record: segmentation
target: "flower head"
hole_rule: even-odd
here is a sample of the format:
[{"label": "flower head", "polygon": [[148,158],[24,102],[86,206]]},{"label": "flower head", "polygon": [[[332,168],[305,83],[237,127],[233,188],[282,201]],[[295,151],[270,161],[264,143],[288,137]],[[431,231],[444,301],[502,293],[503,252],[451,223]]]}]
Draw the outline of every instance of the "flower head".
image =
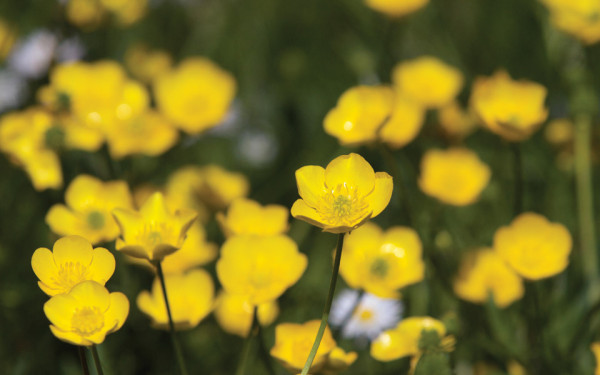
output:
[{"label": "flower head", "polygon": [[535,213],[528,212],[520,215],[512,221],[510,225],[498,229],[494,236],[494,249],[504,260],[508,265],[524,278],[532,280],[537,280],[553,276],[561,272],[567,267],[572,246],[572,239],[568,230],[561,223],[553,223],[543,216]]},{"label": "flower head", "polygon": [[586,44],[593,44],[600,41],[600,7],[600,3],[593,0],[577,0],[573,1],[565,0],[540,0],[549,8],[552,23],[558,28],[576,37]]},{"label": "flower head", "polygon": [[154,193],[144,204],[139,211],[117,208],[112,213],[121,231],[121,238],[117,238],[116,248],[130,256],[147,259],[151,261],[158,261],[182,247],[186,233],[197,216],[196,212],[185,210],[181,210],[174,213],[169,210],[161,193]]},{"label": "flower head", "polygon": [[68,293],[56,295],[44,304],[44,311],[51,323],[50,328],[53,334],[61,340],[76,345],[89,346],[102,343],[106,335],[120,329],[124,323],[129,312],[129,303],[125,295],[119,292],[110,293],[100,284],[90,280],[81,282],[72,288]]},{"label": "flower head", "polygon": [[399,148],[404,146],[412,141],[417,136],[421,129],[425,118],[425,110],[423,106],[414,100],[402,94],[397,92],[394,97],[391,113],[387,121],[383,124],[378,133],[379,139],[394,148]]},{"label": "flower head", "polygon": [[396,226],[391,228],[384,232],[374,223],[366,223],[345,238],[340,268],[340,274],[350,287],[363,289],[368,292],[384,298],[398,297],[397,289],[421,281],[424,276],[424,264],[422,258],[422,244],[416,232],[412,228]]},{"label": "flower head", "polygon": [[[165,274],[165,282],[173,321],[177,329],[190,329],[196,327],[202,319],[212,311],[214,304],[214,286],[210,275],[202,269],[197,269],[181,274]],[[143,290],[137,297],[137,307],[152,319],[153,327],[161,329],[169,329],[167,312],[161,285],[159,279],[155,277],[151,293]]]},{"label": "flower head", "polygon": [[512,80],[508,73],[504,71],[497,71],[492,77],[478,77],[473,86],[470,101],[471,106],[486,127],[491,131],[510,141],[521,141],[529,138],[547,117],[548,112],[544,105],[547,92],[546,88],[539,84],[525,80],[519,81]]},{"label": "flower head", "polygon": [[199,169],[202,180],[196,191],[202,201],[208,206],[216,210],[223,209],[233,202],[237,198],[245,197],[248,193],[250,185],[247,179],[243,174],[229,171],[217,165],[208,165]]},{"label": "flower head", "polygon": [[449,137],[455,139],[463,139],[476,130],[478,124],[475,117],[471,111],[463,109],[459,103],[454,101],[438,109],[438,121],[444,133]]},{"label": "flower head", "polygon": [[125,54],[125,64],[134,77],[145,83],[151,83],[159,76],[166,73],[171,69],[172,63],[172,59],[168,52],[161,50],[153,50],[142,44],[136,44],[129,47]]},{"label": "flower head", "polygon": [[502,308],[506,307],[522,297],[524,293],[524,289],[522,280],[504,261],[496,252],[491,249],[481,249],[476,252],[469,254],[462,260],[458,276],[454,282],[454,291],[461,298],[476,303],[485,303],[491,295],[496,305]]},{"label": "flower head", "polygon": [[438,199],[444,203],[459,206],[469,205],[475,202],[489,182],[491,175],[490,168],[479,159],[473,151],[463,148],[453,148],[446,150],[428,150],[421,161],[421,174],[418,183],[423,192]]},{"label": "flower head", "polygon": [[302,275],[307,265],[307,259],[305,255],[298,252],[296,243],[286,236],[282,235],[264,237],[252,236],[235,236],[228,239],[223,245],[221,251],[221,256],[216,265],[218,277],[223,287],[228,293],[245,295],[251,305],[258,305],[276,299],[287,289],[297,282]]},{"label": "flower head", "polygon": [[257,202],[245,198],[241,198],[232,202],[228,209],[227,214],[218,213],[217,218],[222,229],[226,236],[237,235],[249,235],[268,236],[281,234],[287,231],[288,227],[288,210],[284,206],[276,205],[268,205],[263,207]]},{"label": "flower head", "polygon": [[[217,298],[214,314],[216,319],[219,324],[226,332],[243,337],[247,336],[251,328],[254,310],[254,305],[249,302],[247,296],[239,294],[231,294],[223,291]],[[279,307],[275,299],[267,302],[257,305],[257,316],[259,323],[263,326],[271,324],[277,317],[279,313]]]},{"label": "flower head", "polygon": [[292,207],[291,212],[294,217],[308,222],[322,228],[325,232],[340,233],[348,232],[357,228],[369,219],[380,214],[390,201],[393,187],[391,176],[384,172],[375,173],[369,163],[358,154],[352,153],[348,155],[343,155],[330,162],[326,169],[319,166],[306,166],[296,170],[296,177],[299,193],[302,199],[298,199]]},{"label": "flower head", "polygon": [[386,14],[393,17],[399,17],[415,12],[429,3],[429,0],[365,0],[366,4],[370,7],[378,11]]},{"label": "flower head", "polygon": [[600,342],[593,342],[590,347],[591,350],[594,356],[596,365],[594,375],[600,375]]},{"label": "flower head", "polygon": [[38,285],[47,294],[51,296],[68,292],[76,285],[87,280],[92,280],[104,286],[115,270],[115,258],[106,248],[93,248],[89,241],[79,236],[67,236],[56,241],[51,252],[48,248],[38,248],[34,253],[31,260],[31,264],[34,272],[39,279]]}]

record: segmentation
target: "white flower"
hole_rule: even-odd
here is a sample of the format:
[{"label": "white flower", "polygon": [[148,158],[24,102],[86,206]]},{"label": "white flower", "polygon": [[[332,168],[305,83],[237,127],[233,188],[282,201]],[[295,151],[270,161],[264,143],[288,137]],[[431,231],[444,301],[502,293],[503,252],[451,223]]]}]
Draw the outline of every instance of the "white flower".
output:
[{"label": "white flower", "polygon": [[401,317],[403,309],[402,303],[395,299],[381,298],[368,293],[364,293],[358,302],[359,292],[348,288],[337,295],[333,302],[329,323],[334,327],[341,327],[341,333],[344,338],[367,338],[371,340],[375,339],[379,334],[385,330],[396,326]]},{"label": "white flower", "polygon": [[34,32],[22,40],[18,42],[10,56],[8,62],[9,67],[23,76],[29,78],[35,79],[40,78],[47,72],[54,55],[54,51],[57,45],[57,36],[50,31],[42,29]]},{"label": "white flower", "polygon": [[0,70],[0,113],[10,109],[13,109],[21,105],[24,101],[28,93],[27,81],[17,73],[8,69]]}]

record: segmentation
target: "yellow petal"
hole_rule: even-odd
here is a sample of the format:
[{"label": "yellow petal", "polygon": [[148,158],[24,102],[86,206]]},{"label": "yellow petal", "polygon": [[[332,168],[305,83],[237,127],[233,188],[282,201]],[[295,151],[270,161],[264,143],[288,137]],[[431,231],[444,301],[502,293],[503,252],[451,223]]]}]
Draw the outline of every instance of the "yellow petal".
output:
[{"label": "yellow petal", "polygon": [[55,242],[53,249],[54,258],[57,265],[69,262],[75,263],[79,263],[82,265],[87,266],[91,263],[93,256],[93,250],[90,242],[82,237],[78,236],[68,236],[60,239]]},{"label": "yellow petal", "polygon": [[375,186],[372,193],[365,198],[369,203],[372,210],[372,214],[371,217],[375,217],[385,209],[389,203],[393,190],[393,180],[391,176],[385,172],[377,172],[375,175]]},{"label": "yellow petal", "polygon": [[71,183],[67,189],[65,195],[65,201],[69,207],[76,211],[85,211],[95,201],[98,194],[102,189],[102,182],[97,178],[87,175],[78,175]]},{"label": "yellow petal", "polygon": [[61,204],[56,204],[51,207],[46,216],[45,219],[46,222],[54,233],[61,235],[66,235],[73,234],[77,233],[77,229],[80,227],[80,223],[76,215],[65,206]]},{"label": "yellow petal", "polygon": [[[42,284],[43,283],[50,283],[53,276],[57,273],[57,269],[54,261],[54,257],[52,253],[49,249],[45,248],[38,248],[34,253],[31,260],[31,264],[34,272]],[[48,293],[42,288],[47,294],[51,294]]]},{"label": "yellow petal", "polygon": [[327,192],[325,184],[325,171],[322,167],[309,165],[310,166],[305,166],[299,169],[295,173],[299,194],[306,202],[310,207],[316,207],[316,206],[323,195]]},{"label": "yellow petal", "polygon": [[293,217],[303,220],[315,226],[323,228],[324,224],[320,222],[321,218],[317,211],[311,207],[302,199],[298,199],[293,205],[291,209],[291,213]]},{"label": "yellow petal", "polygon": [[115,259],[113,255],[107,249],[103,248],[95,248],[93,252],[93,258],[89,268],[88,274],[90,279],[93,279],[103,285],[108,281],[113,274],[115,269]]},{"label": "yellow petal", "polygon": [[43,308],[46,315],[50,322],[58,328],[67,331],[71,330],[71,319],[73,313],[78,306],[78,303],[76,299],[68,294],[60,294],[55,296],[54,296],[45,303]]},{"label": "yellow petal", "polygon": [[107,326],[114,327],[111,331],[115,331],[122,327],[128,315],[129,311],[129,302],[127,298],[123,293],[118,292],[110,293],[110,304],[109,308],[105,311],[105,321]]},{"label": "yellow petal", "polygon": [[361,156],[352,152],[351,154],[340,156],[330,162],[325,171],[325,184],[328,189],[333,189],[340,185],[350,187],[357,189],[360,195],[365,195],[369,193],[373,190],[375,183],[375,172],[369,163]]},{"label": "yellow petal", "polygon": [[105,311],[108,309],[110,301],[109,292],[105,287],[94,281],[88,280],[90,281],[84,281],[73,287],[69,293],[69,296],[76,300],[78,304],[86,306],[93,306],[98,307],[101,311]]},{"label": "yellow petal", "polygon": [[73,332],[69,331],[64,331],[53,325],[50,325],[51,332],[60,340],[74,345],[85,346],[91,346],[93,343],[79,335]]}]

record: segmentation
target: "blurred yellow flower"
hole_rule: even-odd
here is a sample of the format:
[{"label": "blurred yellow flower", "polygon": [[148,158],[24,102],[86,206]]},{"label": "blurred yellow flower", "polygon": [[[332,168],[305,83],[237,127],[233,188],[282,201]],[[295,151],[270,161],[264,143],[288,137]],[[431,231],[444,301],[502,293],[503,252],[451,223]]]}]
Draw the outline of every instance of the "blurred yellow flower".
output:
[{"label": "blurred yellow flower", "polygon": [[394,95],[392,89],[387,86],[357,86],[349,89],[342,94],[338,101],[337,105],[327,113],[323,123],[325,132],[337,138],[341,144],[346,145],[365,143],[374,141],[377,137],[377,131],[383,124],[390,115],[392,108]]},{"label": "blurred yellow flower", "polygon": [[296,177],[300,199],[296,200],[291,209],[291,215],[321,228],[326,232],[341,233],[349,232],[381,213],[390,201],[393,188],[392,178],[385,172],[374,172],[370,164],[360,155],[352,153],[347,155],[342,155],[331,161],[325,169],[319,166],[304,166],[296,171]]},{"label": "blurred yellow flower", "polygon": [[475,202],[489,182],[491,175],[490,168],[480,160],[478,156],[473,151],[463,148],[451,148],[447,150],[428,150],[421,161],[421,173],[418,183],[420,188],[424,193],[433,197],[444,203],[457,206],[465,206]]},{"label": "blurred yellow flower", "polygon": [[205,204],[215,210],[224,209],[236,199],[247,195],[250,189],[250,185],[247,179],[243,174],[229,171],[217,165],[208,165],[200,168],[201,182],[196,192]]},{"label": "blurred yellow flower", "polygon": [[395,328],[383,332],[372,342],[370,352],[371,356],[380,361],[390,361],[398,359],[405,356],[420,354],[419,345],[422,331],[427,331],[432,330],[436,331],[441,338],[446,335],[446,328],[442,322],[430,317],[412,317],[401,320]]},{"label": "blurred yellow flower", "polygon": [[[200,200],[200,196],[199,192],[204,182],[203,174],[201,167],[189,165],[181,167],[170,174],[165,185],[164,192],[167,203],[172,210],[183,208],[188,208],[197,211],[199,215],[199,219],[203,222],[207,222],[210,216],[210,212],[204,203]],[[231,189],[231,187],[223,187],[226,189]]]},{"label": "blurred yellow flower", "polygon": [[[201,269],[195,269],[183,274],[165,274],[165,281],[173,323],[178,330],[195,328],[212,310],[214,306],[214,284],[209,274]],[[152,319],[152,324],[154,328],[169,330],[169,324],[167,312],[162,289],[159,279],[155,278],[152,287],[152,292],[142,291],[137,298],[137,307]]]},{"label": "blurred yellow flower", "polygon": [[159,110],[168,118],[187,133],[196,134],[215,126],[222,122],[236,93],[236,82],[232,75],[207,59],[199,57],[193,57],[185,60],[175,69],[157,78],[154,82],[154,91]]},{"label": "blurred yellow flower", "polygon": [[394,148],[400,148],[411,142],[418,134],[422,127],[425,116],[425,112],[424,108],[413,100],[399,93],[396,93],[393,101],[391,114],[389,118],[380,129],[378,134],[380,139]]},{"label": "blurred yellow flower", "polygon": [[129,314],[129,302],[124,294],[118,292],[110,293],[101,285],[94,281],[83,281],[71,289],[69,293],[56,295],[44,304],[44,312],[52,324],[50,328],[53,334],[62,341],[76,345],[89,346],[102,343],[107,334],[114,332],[121,328]]},{"label": "blurred yellow flower", "polygon": [[321,370],[321,373],[325,375],[332,375],[344,371],[350,367],[354,363],[358,357],[358,353],[354,352],[345,352],[341,347],[336,347],[328,354],[326,362],[324,366]]},{"label": "blurred yellow flower", "polygon": [[561,272],[567,267],[572,246],[572,238],[566,227],[559,223],[552,223],[545,217],[535,213],[528,212],[520,215],[512,221],[510,225],[499,228],[494,235],[494,248],[503,259],[522,277],[532,280],[537,280],[553,276]]},{"label": "blurred yellow flower", "polygon": [[454,291],[461,298],[474,303],[485,303],[492,293],[495,304],[503,309],[522,297],[524,293],[524,289],[522,280],[504,261],[493,249],[486,248],[469,253],[462,260],[458,275],[454,282]]},{"label": "blurred yellow flower", "polygon": [[298,251],[296,243],[286,236],[281,235],[267,237],[251,236],[238,236],[230,237],[223,245],[221,249],[221,256],[216,265],[217,275],[223,287],[228,293],[245,295],[251,305],[258,305],[273,300],[277,298],[300,279],[307,265],[307,257]]},{"label": "blurred yellow flower", "polygon": [[590,349],[592,352],[594,356],[596,365],[594,375],[600,375],[600,342],[593,342],[590,347]]},{"label": "blurred yellow flower", "polygon": [[478,125],[475,116],[468,110],[463,109],[459,103],[454,101],[438,109],[438,121],[443,131],[448,137],[458,139],[463,139],[475,131]]},{"label": "blurred yellow flower", "polygon": [[512,79],[506,71],[500,70],[490,77],[478,77],[473,85],[470,100],[470,105],[486,127],[491,131],[510,141],[521,141],[527,139],[536,131],[540,124],[546,120],[548,112],[544,105],[547,92],[545,87],[537,83],[524,80],[516,81]]},{"label": "blurred yellow flower", "polygon": [[126,66],[127,68],[135,78],[145,83],[151,83],[156,78],[170,70],[173,63],[171,56],[165,51],[151,49],[145,45],[141,44],[136,44],[129,47],[126,52],[124,57]]},{"label": "blurred yellow flower", "polygon": [[397,290],[405,286],[421,281],[424,276],[424,264],[422,258],[422,244],[416,232],[412,228],[396,226],[391,228],[384,232],[375,224],[368,222],[348,235],[346,235],[340,267],[340,274],[351,288],[358,289],[363,289],[368,292],[384,298],[395,298],[399,296]]},{"label": "blurred yellow flower", "polygon": [[87,280],[92,280],[104,285],[113,274],[115,269],[115,258],[106,248],[97,248],[93,249],[91,244],[85,239],[79,236],[67,236],[56,241],[51,252],[48,248],[38,248],[34,253],[31,260],[31,264],[34,272],[39,279],[38,285],[44,292],[50,296],[69,292],[75,285]]},{"label": "blurred yellow flower", "polygon": [[[238,294],[232,294],[225,292],[221,292],[217,299],[214,314],[217,321],[224,331],[243,337],[247,336],[250,330],[252,324],[254,309],[254,305],[251,304],[246,296]],[[277,317],[279,313],[279,308],[276,300],[273,300],[257,305],[257,317],[259,322],[262,326],[266,326],[272,323]]]},{"label": "blurred yellow flower", "polygon": [[115,15],[118,22],[123,26],[127,26],[136,22],[144,16],[146,12],[148,0],[99,0],[104,7]]},{"label": "blurred yellow flower", "polygon": [[88,175],[79,175],[71,183],[65,193],[65,199],[66,205],[60,204],[53,205],[48,212],[45,219],[53,232],[62,235],[79,235],[85,238],[93,244],[101,242],[114,240],[119,234],[119,229],[111,214],[112,210],[116,208],[133,209],[132,198],[127,185],[124,181],[117,181],[103,182],[96,178]]},{"label": "blurred yellow flower", "polygon": [[106,11],[99,1],[100,0],[69,0],[66,4],[66,16],[69,22],[85,31],[90,31],[98,27],[104,19],[106,15]]},{"label": "blurred yellow flower", "polygon": [[11,51],[15,43],[17,36],[14,27],[6,21],[0,18],[0,61],[4,60],[8,55]]},{"label": "blurred yellow flower", "polygon": [[507,369],[508,375],[527,375],[527,370],[518,362],[514,360],[512,360],[507,363]]},{"label": "blurred yellow flower", "polygon": [[226,215],[220,212],[217,215],[217,219],[223,231],[227,237],[234,235],[249,235],[268,236],[281,234],[287,231],[288,227],[288,209],[280,205],[271,205],[261,206],[258,202],[244,198],[239,198],[232,202],[227,211]]},{"label": "blurred yellow flower", "polygon": [[396,91],[402,94],[428,108],[438,108],[448,104],[454,100],[462,88],[464,79],[462,73],[457,69],[432,56],[423,56],[418,58],[400,63],[395,66],[392,73],[392,80]]},{"label": "blurred yellow flower", "polygon": [[555,119],[549,122],[546,127],[544,133],[545,139],[551,144],[555,146],[561,146],[570,144],[574,139],[575,127],[572,121],[566,118],[562,118],[558,119]]},{"label": "blurred yellow flower", "polygon": [[147,259],[153,262],[160,261],[166,256],[181,248],[185,239],[186,233],[197,216],[195,212],[188,210],[180,210],[173,213],[168,208],[162,194],[157,192],[150,196],[138,212],[130,209],[115,208],[112,212],[114,217],[121,230],[121,238],[117,238],[116,245],[117,250],[134,257]]},{"label": "blurred yellow flower", "polygon": [[593,0],[541,0],[549,9],[552,23],[558,28],[576,37],[586,44],[593,44],[600,41],[600,2]]},{"label": "blurred yellow flower", "polygon": [[386,14],[393,17],[399,17],[415,12],[429,3],[429,0],[365,0],[366,4],[373,9]]}]

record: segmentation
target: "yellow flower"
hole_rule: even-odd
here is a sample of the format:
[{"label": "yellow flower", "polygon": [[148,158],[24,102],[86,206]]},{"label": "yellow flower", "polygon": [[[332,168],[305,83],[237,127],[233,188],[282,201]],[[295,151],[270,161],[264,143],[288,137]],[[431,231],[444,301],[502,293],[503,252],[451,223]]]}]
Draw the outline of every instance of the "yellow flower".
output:
[{"label": "yellow flower", "polygon": [[324,367],[321,371],[324,375],[332,375],[344,371],[350,367],[354,363],[358,357],[358,354],[355,352],[346,352],[339,347],[335,347],[329,354]]},{"label": "yellow flower", "polygon": [[463,139],[476,130],[478,124],[477,123],[474,115],[469,111],[462,108],[458,102],[454,101],[438,109],[438,116],[439,124],[446,135],[452,138]]},{"label": "yellow flower", "polygon": [[392,89],[386,86],[357,86],[349,89],[342,94],[336,106],[328,112],[324,120],[324,126],[325,132],[337,138],[341,144],[347,145],[365,143],[373,141],[377,138],[377,131],[390,115],[392,108],[394,95]]},{"label": "yellow flower", "polygon": [[[196,269],[183,274],[171,274],[165,275],[166,288],[172,316],[176,329],[190,329],[195,327],[213,310],[214,300],[214,286],[210,275],[202,269]],[[137,305],[139,309],[151,318],[153,327],[161,329],[169,329],[168,317],[162,289],[159,279],[155,278],[152,287],[152,292],[142,291],[137,298]]]},{"label": "yellow flower", "polygon": [[114,332],[121,328],[129,314],[129,303],[125,295],[119,292],[110,293],[101,285],[94,281],[83,281],[75,286],[67,293],[54,296],[44,304],[44,312],[52,324],[50,328],[53,334],[60,340],[76,345],[89,346],[102,343],[107,334]]},{"label": "yellow flower", "polygon": [[199,192],[204,182],[202,168],[190,165],[181,167],[169,175],[164,189],[166,202],[172,210],[183,208],[193,209],[199,213],[199,219],[203,222],[207,222],[210,215],[209,211],[205,204],[200,199]]},{"label": "yellow flower", "polygon": [[423,56],[412,60],[400,63],[395,67],[392,73],[392,79],[396,90],[400,93],[428,108],[438,108],[448,104],[454,100],[462,88],[464,79],[462,73],[457,69],[444,63],[435,57],[427,56]]},{"label": "yellow flower", "polygon": [[517,81],[512,80],[508,73],[502,70],[489,77],[478,77],[473,85],[470,101],[471,106],[486,127],[491,131],[510,141],[521,141],[530,137],[547,117],[548,112],[544,105],[547,92],[546,88],[539,84],[525,80]]},{"label": "yellow flower", "polygon": [[424,276],[424,264],[422,260],[422,244],[416,232],[412,228],[396,226],[391,228],[384,232],[376,225],[372,223],[366,223],[345,238],[340,268],[340,272],[345,281],[351,288],[360,289],[384,298],[398,298],[397,290],[405,286],[421,281]]},{"label": "yellow flower", "polygon": [[248,193],[250,185],[246,177],[242,174],[228,171],[217,165],[208,165],[200,169],[200,174],[202,178],[202,182],[198,187],[197,193],[205,204],[216,210],[223,209],[233,202],[237,198],[245,197]]},{"label": "yellow flower", "polygon": [[161,50],[153,50],[142,44],[136,44],[129,47],[125,54],[125,63],[128,69],[135,78],[145,83],[150,83],[159,76],[170,71],[172,64],[172,59],[168,52]]},{"label": "yellow flower", "polygon": [[329,163],[326,169],[319,166],[304,166],[296,171],[296,177],[300,199],[296,200],[291,209],[292,216],[322,228],[325,232],[340,233],[348,232],[357,228],[369,219],[380,214],[390,201],[393,188],[392,178],[385,172],[375,172],[368,162],[358,154],[351,154],[338,157]]},{"label": "yellow flower", "polygon": [[465,206],[475,202],[489,182],[491,175],[490,168],[480,160],[476,154],[470,150],[462,148],[451,148],[447,150],[428,150],[421,161],[421,173],[418,183],[421,190],[428,195],[436,198],[444,203],[457,206]]},{"label": "yellow flower", "polygon": [[370,7],[378,11],[386,14],[393,17],[399,17],[415,12],[429,3],[429,0],[365,0],[366,4]]},{"label": "yellow flower", "polygon": [[394,328],[383,332],[372,342],[370,352],[371,356],[380,361],[392,361],[410,355],[414,356],[420,354],[419,345],[422,331],[427,331],[432,330],[436,331],[441,338],[446,335],[446,328],[442,322],[430,317],[411,317],[403,320]]},{"label": "yellow flower", "polygon": [[106,248],[97,248],[93,249],[91,244],[85,239],[79,236],[67,236],[56,241],[51,252],[48,248],[38,248],[34,253],[31,260],[31,264],[34,272],[39,279],[38,285],[49,296],[66,293],[79,283],[88,280],[92,280],[104,285],[115,271],[115,258]]},{"label": "yellow flower", "polygon": [[102,5],[116,16],[117,20],[121,25],[126,26],[130,25],[136,22],[144,16],[146,12],[148,0],[99,0]]},{"label": "yellow flower", "polygon": [[113,241],[119,234],[119,229],[111,214],[112,209],[121,208],[129,209],[133,208],[132,199],[127,184],[123,181],[103,182],[96,178],[88,175],[79,175],[71,183],[67,189],[65,195],[66,205],[60,204],[53,205],[48,212],[45,219],[52,231],[60,235],[71,235],[78,234],[85,238],[93,244],[105,241]]},{"label": "yellow flower", "polygon": [[411,142],[418,134],[422,127],[425,116],[425,112],[424,108],[413,100],[399,93],[395,94],[390,117],[381,128],[378,135],[381,140],[394,148],[400,148]]},{"label": "yellow flower", "polygon": [[470,253],[462,260],[458,277],[454,280],[454,291],[461,298],[476,303],[485,303],[488,299],[491,293],[496,305],[502,308],[506,307],[522,297],[524,293],[524,289],[522,280],[504,261],[493,249],[486,248]]},{"label": "yellow flower", "polygon": [[521,364],[514,360],[511,360],[511,361],[507,363],[507,369],[508,375],[527,375],[527,371],[526,370]]},{"label": "yellow flower", "polygon": [[228,210],[226,215],[219,212],[217,215],[217,219],[222,229],[226,236],[239,235],[249,235],[268,236],[281,234],[287,231],[288,227],[288,209],[283,206],[277,205],[268,205],[263,207],[257,202],[245,198],[241,198],[232,202]]},{"label": "yellow flower", "polygon": [[4,60],[8,55],[11,51],[13,47],[17,37],[17,35],[13,27],[3,19],[0,19],[0,61]]},{"label": "yellow flower", "polygon": [[236,93],[236,83],[231,74],[225,71],[209,60],[201,57],[193,57],[185,60],[175,69],[159,77],[154,83],[154,90],[158,107],[162,113],[187,133],[196,134],[215,126],[222,122]]},{"label": "yellow flower", "polygon": [[555,146],[561,146],[570,144],[574,140],[574,136],[575,128],[573,123],[570,119],[563,118],[553,120],[546,126],[544,134],[547,141],[551,144]]},{"label": "yellow flower", "polygon": [[503,259],[522,277],[532,280],[538,280],[555,275],[561,272],[567,267],[572,246],[572,239],[568,230],[561,223],[552,223],[543,216],[535,213],[527,212],[516,217],[509,226],[499,228],[494,235],[494,248]]},{"label": "yellow flower", "polygon": [[223,287],[228,293],[246,295],[250,304],[257,305],[273,300],[277,298],[300,279],[307,265],[307,257],[298,251],[296,243],[286,236],[281,235],[267,237],[249,236],[235,236],[228,239],[223,245],[221,251],[221,256],[216,265],[217,274]]},{"label": "yellow flower", "polygon": [[90,31],[98,27],[104,19],[106,15],[106,11],[99,2],[98,0],[69,0],[66,6],[66,15],[69,22],[87,31]]},{"label": "yellow flower", "polygon": [[160,261],[166,256],[176,251],[182,247],[186,234],[196,217],[195,211],[181,210],[174,213],[169,210],[161,193],[154,193],[144,204],[139,211],[118,208],[113,211],[113,215],[121,231],[121,238],[117,238],[116,245],[117,250],[134,257],[147,259],[153,262]]},{"label": "yellow flower", "polygon": [[600,375],[600,342],[593,342],[590,347],[591,350],[595,358],[596,365],[594,375]]},{"label": "yellow flower", "polygon": [[600,41],[600,19],[598,16],[600,13],[600,3],[594,0],[541,0],[549,8],[552,23],[558,28],[576,37],[586,44],[593,44]]},{"label": "yellow flower", "polygon": [[[247,296],[236,294],[230,294],[222,291],[217,299],[214,315],[219,324],[226,332],[240,336],[246,337],[250,330],[252,323],[254,307],[248,300]],[[257,317],[259,322],[262,326],[266,326],[272,323],[277,317],[279,313],[279,309],[277,301],[273,300],[261,304],[257,306]]]}]

